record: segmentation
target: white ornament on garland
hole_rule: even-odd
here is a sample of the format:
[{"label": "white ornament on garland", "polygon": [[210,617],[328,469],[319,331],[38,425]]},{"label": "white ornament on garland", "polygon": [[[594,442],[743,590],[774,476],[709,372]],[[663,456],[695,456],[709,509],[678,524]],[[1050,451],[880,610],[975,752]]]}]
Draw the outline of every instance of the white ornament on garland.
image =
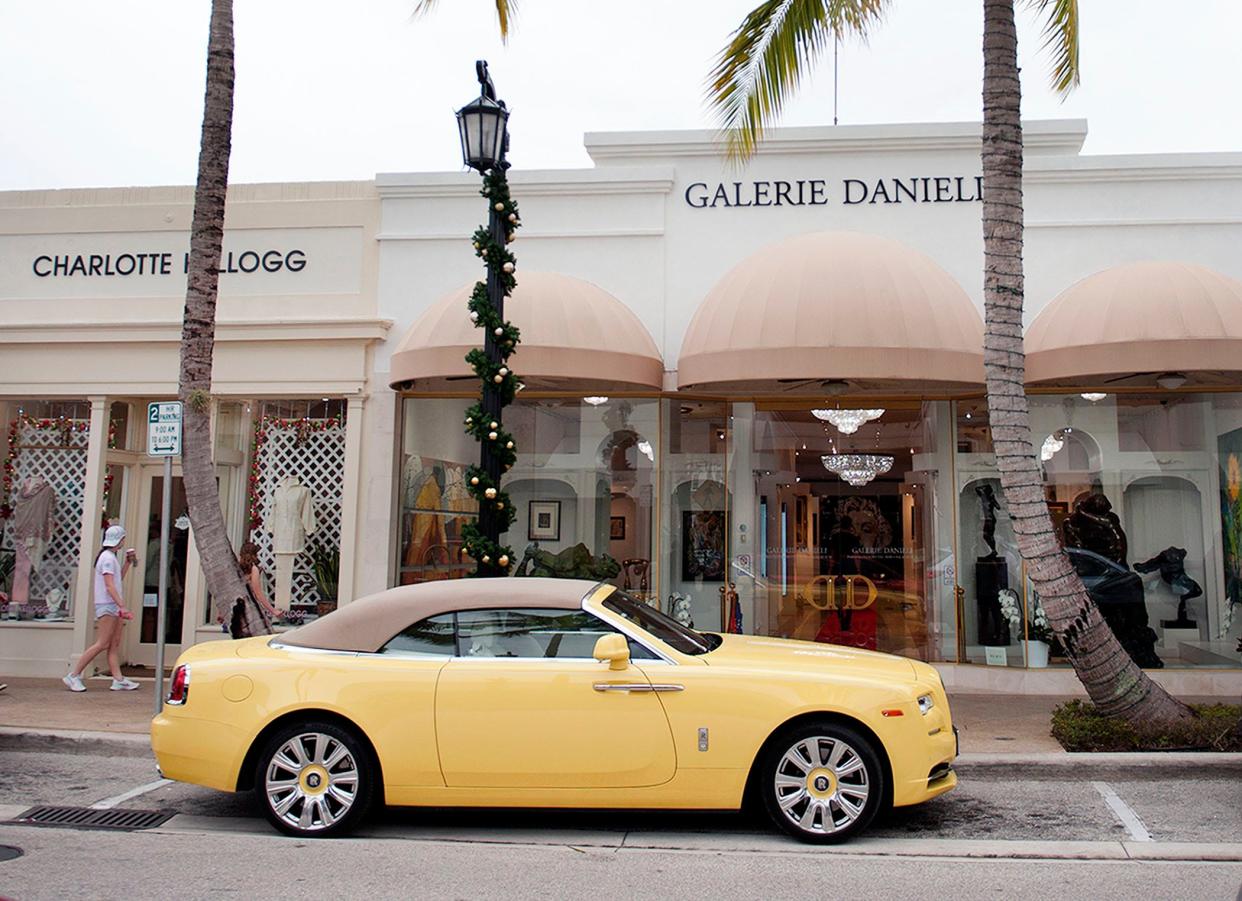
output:
[{"label": "white ornament on garland", "polygon": [[485,496],[489,499],[494,499],[497,493],[495,487],[488,487],[485,491]]},{"label": "white ornament on garland", "polygon": [[514,264],[511,262],[505,262],[502,268],[505,273],[512,273],[515,268]]},{"label": "white ornament on garland", "polygon": [[477,323],[479,319],[479,315],[477,311],[470,311],[469,317],[472,322]]},{"label": "white ornament on garland", "polygon": [[505,209],[503,202],[497,202],[494,207],[496,211],[501,212]]},{"label": "white ornament on garland", "polygon": [[498,560],[498,564],[502,567],[507,567],[509,564],[509,557],[506,555],[501,555]]},{"label": "white ornament on garland", "polygon": [[495,431],[491,431],[488,436],[490,440],[497,440],[499,434]]}]

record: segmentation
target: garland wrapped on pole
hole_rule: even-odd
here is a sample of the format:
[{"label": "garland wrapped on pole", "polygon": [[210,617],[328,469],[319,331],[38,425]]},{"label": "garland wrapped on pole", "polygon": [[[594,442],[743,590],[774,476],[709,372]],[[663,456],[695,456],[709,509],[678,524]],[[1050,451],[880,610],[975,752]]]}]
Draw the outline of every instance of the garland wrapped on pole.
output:
[{"label": "garland wrapped on pole", "polygon": [[465,430],[481,444],[480,464],[467,470],[467,488],[479,505],[479,518],[461,529],[466,553],[476,562],[475,577],[506,576],[514,561],[512,549],[500,543],[500,536],[515,521],[515,511],[508,495],[501,488],[502,475],[516,462],[516,442],[503,425],[502,409],[512,402],[521,385],[508,363],[520,339],[519,330],[504,318],[504,301],[516,285],[514,256],[508,248],[521,224],[516,203],[511,199],[506,174],[507,124],[508,112],[502,101],[497,101],[485,61],[475,64],[482,95],[457,113],[466,164],[483,173],[482,195],[489,201],[489,221],[472,235],[474,252],[487,266],[487,279],[476,283],[468,303],[469,317],[483,331],[484,347],[471,350],[465,358],[481,381],[481,399],[466,411]]}]

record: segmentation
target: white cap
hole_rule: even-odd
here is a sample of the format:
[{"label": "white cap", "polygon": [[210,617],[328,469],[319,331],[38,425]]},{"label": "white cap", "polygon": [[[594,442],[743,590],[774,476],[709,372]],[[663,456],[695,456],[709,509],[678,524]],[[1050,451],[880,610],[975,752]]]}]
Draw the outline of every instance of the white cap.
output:
[{"label": "white cap", "polygon": [[102,544],[103,548],[112,548],[116,547],[122,543],[126,536],[126,531],[122,526],[116,525],[107,527]]}]

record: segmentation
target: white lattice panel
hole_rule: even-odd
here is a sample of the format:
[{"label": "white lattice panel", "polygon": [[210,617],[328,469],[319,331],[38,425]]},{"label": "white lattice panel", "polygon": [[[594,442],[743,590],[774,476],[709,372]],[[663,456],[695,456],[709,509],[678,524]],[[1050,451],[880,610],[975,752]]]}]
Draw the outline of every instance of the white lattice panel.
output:
[{"label": "white lattice panel", "polygon": [[[30,588],[30,604],[43,604],[50,589],[59,589],[66,600],[65,610],[71,609],[73,585],[78,568],[89,437],[89,430],[64,429],[57,425],[46,428],[24,422],[18,428],[17,442],[19,449],[15,462],[13,494],[8,503],[14,504],[18,490],[28,477],[41,476],[51,484],[56,494],[55,527],[39,569],[32,574]],[[13,521],[7,520],[4,527],[3,546],[8,549],[16,547],[12,531]],[[77,428],[80,422],[70,421]]]},{"label": "white lattice panel", "polygon": [[[311,492],[317,529],[307,537],[307,550],[297,556],[294,567],[292,597],[294,604],[315,604],[321,597],[313,574],[311,550],[319,546],[339,553],[345,457],[345,427],[343,423],[314,431],[294,427],[282,428],[267,422],[259,426],[266,432],[266,440],[259,449],[259,509],[266,516],[276,487],[285,475],[296,475]],[[272,536],[266,522],[251,532],[251,540],[258,544],[260,563],[270,586],[274,584],[275,560],[272,550]]]}]

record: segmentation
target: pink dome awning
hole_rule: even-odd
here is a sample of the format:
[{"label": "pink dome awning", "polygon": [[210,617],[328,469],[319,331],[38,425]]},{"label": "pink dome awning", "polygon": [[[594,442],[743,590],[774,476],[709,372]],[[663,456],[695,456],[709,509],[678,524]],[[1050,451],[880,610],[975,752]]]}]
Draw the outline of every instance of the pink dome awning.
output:
[{"label": "pink dome awning", "polygon": [[906,391],[914,387],[974,387],[983,382],[983,322],[964,289],[930,257],[897,241],[874,235],[839,230],[796,236],[756,252],[725,275],[704,298],[687,328],[678,363],[678,387],[784,392],[804,379],[812,392],[815,380],[848,380],[854,387]]},{"label": "pink dome awning", "polygon": [[[516,288],[506,302],[505,316],[521,330],[521,341],[510,362],[527,388],[569,388],[580,390],[615,388],[662,389],[663,361],[656,344],[637,316],[617,298],[588,281],[556,273],[520,271]],[[391,358],[390,383],[393,388],[412,387],[418,390],[463,390],[463,381],[475,377],[463,358],[473,348],[482,346],[483,334],[468,318],[467,301],[474,286],[473,282],[446,295],[425,312],[409,329]]]},{"label": "pink dome awning", "polygon": [[1041,311],[1026,331],[1027,382],[1031,384],[1093,385],[1126,379],[1129,386],[1137,385],[1144,373],[1152,384],[1159,373],[1176,372],[1187,374],[1192,383],[1210,384],[1222,381],[1222,373],[1242,371],[1242,282],[1196,264],[1171,261],[1134,262],[1110,268],[1083,279],[1062,292]]}]

